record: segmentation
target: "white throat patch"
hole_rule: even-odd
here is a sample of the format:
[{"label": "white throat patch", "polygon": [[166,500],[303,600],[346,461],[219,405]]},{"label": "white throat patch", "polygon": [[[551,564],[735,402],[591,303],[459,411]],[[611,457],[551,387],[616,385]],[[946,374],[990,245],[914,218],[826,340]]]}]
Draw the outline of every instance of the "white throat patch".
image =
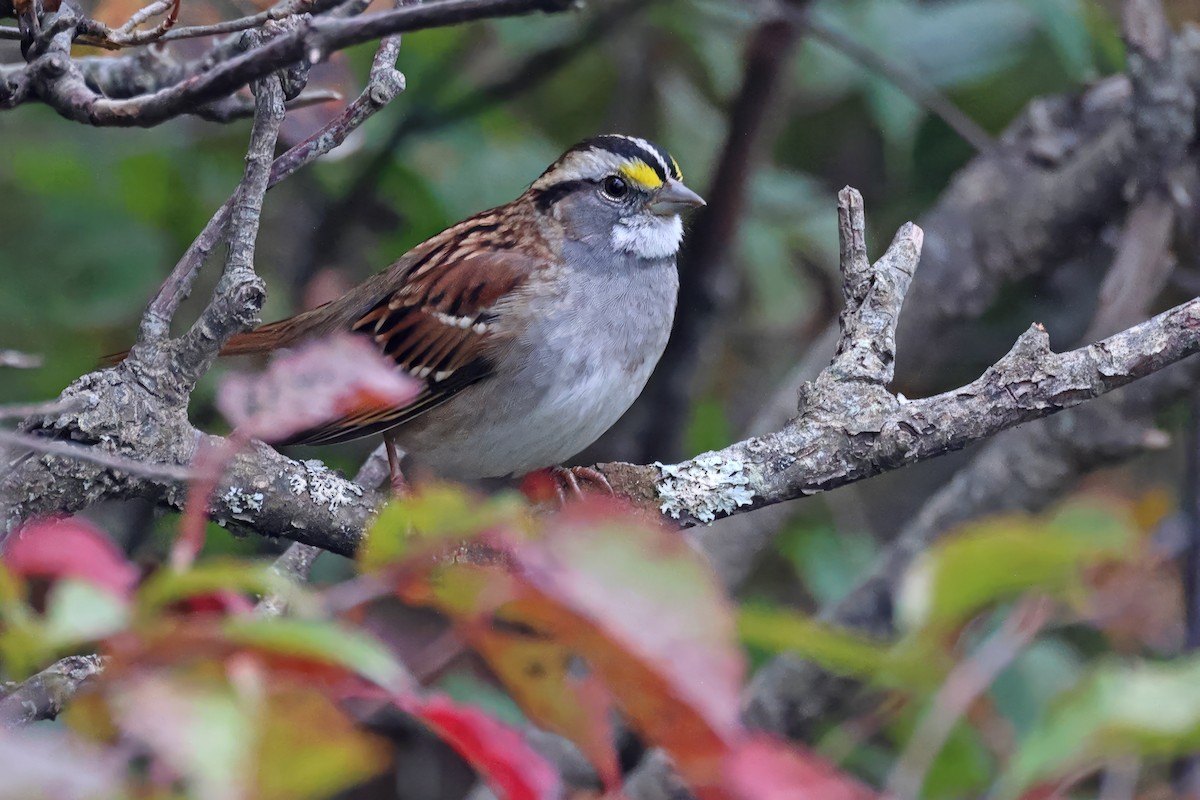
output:
[{"label": "white throat patch", "polygon": [[614,228],[612,234],[612,244],[616,250],[630,253],[648,259],[661,259],[676,255],[682,239],[683,229],[681,218],[677,215],[665,217],[645,213],[621,219]]}]

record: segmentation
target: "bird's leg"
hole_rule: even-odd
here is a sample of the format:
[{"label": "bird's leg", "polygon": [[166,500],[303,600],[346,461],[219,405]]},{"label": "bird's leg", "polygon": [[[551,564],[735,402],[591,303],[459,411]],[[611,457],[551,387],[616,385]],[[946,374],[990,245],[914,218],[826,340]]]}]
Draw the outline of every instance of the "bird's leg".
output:
[{"label": "bird's leg", "polygon": [[389,482],[393,495],[399,497],[407,496],[409,488],[400,467],[400,459],[394,442],[391,437],[385,435],[384,440],[389,466]]},{"label": "bird's leg", "polygon": [[582,500],[584,496],[583,484],[589,484],[600,493],[612,495],[614,491],[605,476],[596,469],[589,467],[568,467],[554,466],[529,473],[522,481],[522,491],[535,503],[547,502],[551,499],[548,495],[551,485],[560,505],[565,504],[568,499]]}]

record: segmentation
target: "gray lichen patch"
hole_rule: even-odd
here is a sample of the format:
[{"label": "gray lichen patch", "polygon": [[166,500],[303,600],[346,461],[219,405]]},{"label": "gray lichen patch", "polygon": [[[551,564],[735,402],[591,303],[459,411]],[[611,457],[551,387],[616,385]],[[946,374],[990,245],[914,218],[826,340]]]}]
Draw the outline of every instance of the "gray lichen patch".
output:
[{"label": "gray lichen patch", "polygon": [[289,478],[289,488],[292,493],[298,495],[307,494],[314,503],[327,507],[329,513],[334,513],[340,508],[353,502],[354,498],[363,496],[363,488],[331,472],[320,460],[311,459],[302,462],[305,469],[305,475],[296,474]]},{"label": "gray lichen patch", "polygon": [[707,453],[673,466],[654,462],[661,474],[656,484],[661,511],[676,519],[685,514],[705,523],[715,520],[717,516],[732,513],[737,507],[751,504],[755,493],[749,488],[750,480],[745,471],[745,464],[739,459],[729,458],[718,453]]},{"label": "gray lichen patch", "polygon": [[247,510],[258,511],[262,510],[265,498],[263,492],[254,492],[248,493],[239,487],[232,486],[225,493],[222,498],[232,514],[237,515],[244,514]]}]

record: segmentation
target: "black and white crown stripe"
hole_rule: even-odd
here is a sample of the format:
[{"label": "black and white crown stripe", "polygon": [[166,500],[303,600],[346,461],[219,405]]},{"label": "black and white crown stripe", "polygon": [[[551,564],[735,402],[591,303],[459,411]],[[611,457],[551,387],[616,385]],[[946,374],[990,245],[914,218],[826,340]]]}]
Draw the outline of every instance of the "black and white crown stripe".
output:
[{"label": "black and white crown stripe", "polygon": [[682,177],[676,163],[665,150],[648,140],[626,135],[612,134],[595,137],[584,141],[570,149],[544,172],[531,186],[536,190],[544,190],[561,183],[601,179],[618,171],[622,165],[632,162],[642,162],[651,168],[664,184],[670,178],[681,181]]}]

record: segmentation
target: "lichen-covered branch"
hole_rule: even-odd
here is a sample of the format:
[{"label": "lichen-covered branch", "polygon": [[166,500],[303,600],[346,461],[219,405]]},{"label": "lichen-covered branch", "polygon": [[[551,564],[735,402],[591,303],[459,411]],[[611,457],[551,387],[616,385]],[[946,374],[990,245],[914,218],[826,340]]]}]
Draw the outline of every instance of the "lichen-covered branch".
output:
[{"label": "lichen-covered branch", "polygon": [[1200,302],[1197,298],[1132,328],[1084,348],[1061,354],[1051,352],[1046,331],[1036,324],[1020,337],[1009,353],[977,380],[961,388],[919,401],[892,396],[867,403],[855,387],[819,379],[805,388],[801,416],[782,431],[757,437],[676,465],[642,466],[616,463],[600,466],[617,491],[657,501],[664,512],[684,528],[750,508],[756,508],[824,491],[961,448],[1019,424],[1078,405],[1200,351]]}]

